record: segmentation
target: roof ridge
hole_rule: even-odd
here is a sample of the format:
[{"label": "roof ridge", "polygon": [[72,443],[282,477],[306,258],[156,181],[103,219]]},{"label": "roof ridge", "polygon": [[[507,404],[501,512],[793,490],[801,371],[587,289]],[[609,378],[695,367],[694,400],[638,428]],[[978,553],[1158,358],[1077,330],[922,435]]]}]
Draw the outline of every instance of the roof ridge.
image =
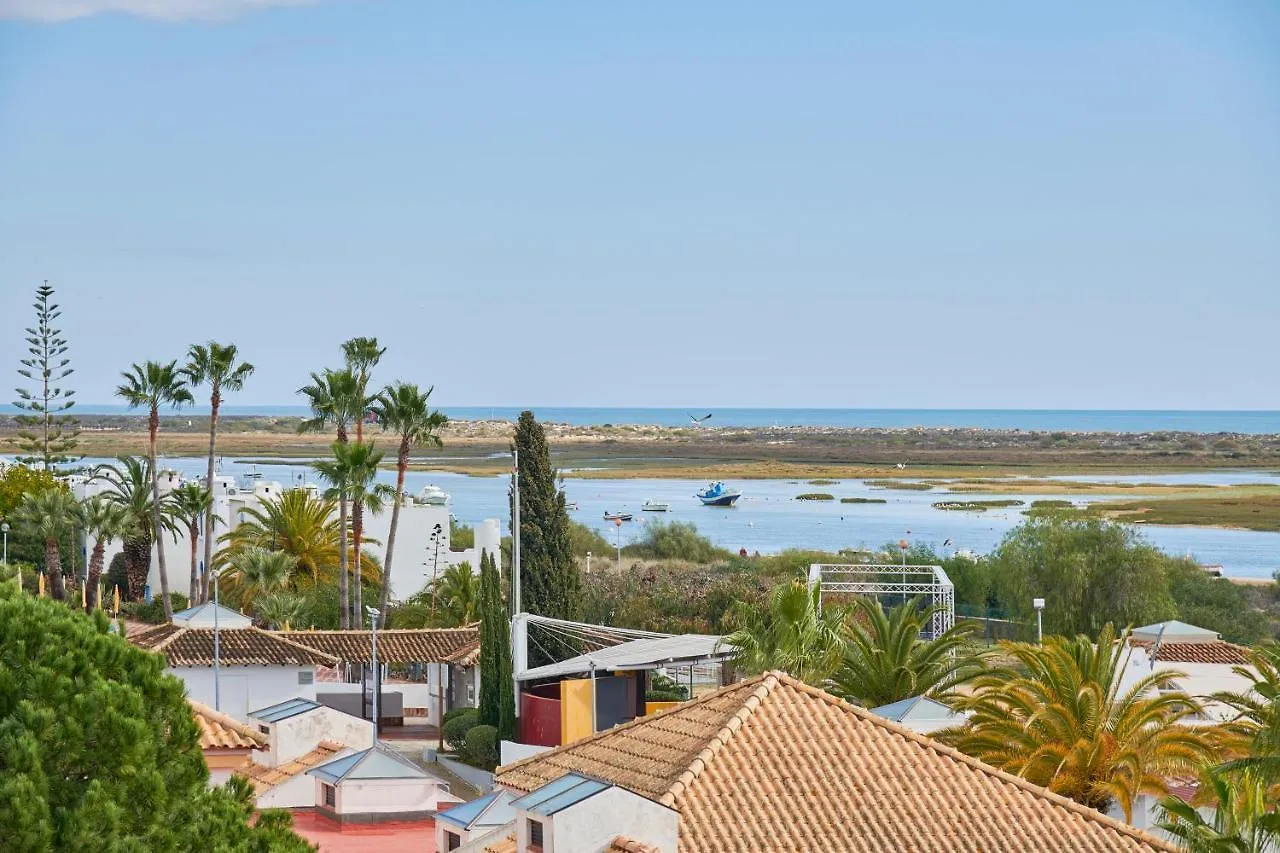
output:
[{"label": "roof ridge", "polygon": [[154,652],[161,652],[168,646],[178,637],[191,630],[187,627],[174,625],[171,623],[166,623],[174,629],[162,640],[149,648],[148,650]]},{"label": "roof ridge", "polygon": [[698,698],[688,700],[653,714],[637,717],[623,724],[593,734],[585,738],[519,759],[511,763],[497,767],[494,771],[495,777],[522,766],[598,740],[606,736],[645,724],[651,723],[695,706],[704,704],[730,690],[742,689],[746,686],[764,679],[766,674],[760,674],[734,684],[728,685]]},{"label": "roof ridge", "polygon": [[990,765],[888,719],[880,717],[863,708],[803,682],[783,672],[769,672],[781,684],[817,697],[830,704],[853,713],[860,718],[906,738],[936,753],[960,762],[974,769],[1019,788],[1033,795],[1050,801],[1102,826],[1169,853],[1178,853],[1179,848],[1159,838],[1013,774]]},{"label": "roof ridge", "polygon": [[248,628],[234,630],[248,630],[253,631],[270,638],[330,660],[335,667],[341,663],[341,659],[320,650],[286,637],[279,636],[274,632],[269,631],[252,626]]},{"label": "roof ridge", "polygon": [[258,743],[264,745],[268,743],[267,739],[259,732],[251,728],[245,724],[226,714],[189,697],[187,701],[195,713],[208,719]]},{"label": "roof ridge", "polygon": [[678,777],[658,801],[661,805],[672,806],[676,797],[692,783],[703,771],[710,762],[780,683],[776,672],[767,672],[760,677],[758,686],[747,695],[739,709],[733,713],[723,727],[715,733],[694,758],[689,767]]},{"label": "roof ridge", "polygon": [[[268,633],[279,635],[307,634],[342,635],[371,634],[371,629],[297,629],[268,631]],[[475,629],[471,626],[459,626],[444,628],[422,628],[378,629],[379,635],[460,632],[471,633]]]}]

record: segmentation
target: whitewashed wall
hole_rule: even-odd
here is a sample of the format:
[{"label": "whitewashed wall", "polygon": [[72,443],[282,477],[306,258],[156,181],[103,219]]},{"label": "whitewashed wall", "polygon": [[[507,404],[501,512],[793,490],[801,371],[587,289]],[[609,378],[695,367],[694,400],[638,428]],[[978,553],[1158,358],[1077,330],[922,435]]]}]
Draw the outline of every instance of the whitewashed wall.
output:
[{"label": "whitewashed wall", "polygon": [[[220,711],[241,720],[247,720],[250,712],[297,697],[315,700],[314,667],[264,666],[245,667],[235,666],[221,666],[219,675]],[[188,697],[215,708],[213,667],[196,667],[171,667],[167,671],[183,680],[187,686]],[[299,673],[310,673],[312,677],[307,685],[299,683]]]},{"label": "whitewashed wall", "polygon": [[332,741],[357,751],[373,746],[373,723],[329,707],[322,705],[309,711],[272,723],[250,720],[250,725],[268,727],[269,750],[254,753],[254,759],[257,763],[273,767],[285,764],[315,749],[322,740]]}]

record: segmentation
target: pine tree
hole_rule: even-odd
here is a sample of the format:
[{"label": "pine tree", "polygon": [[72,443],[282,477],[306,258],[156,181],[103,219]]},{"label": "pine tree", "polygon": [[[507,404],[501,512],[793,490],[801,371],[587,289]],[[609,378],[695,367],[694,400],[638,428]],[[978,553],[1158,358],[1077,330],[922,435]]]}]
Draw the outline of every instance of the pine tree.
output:
[{"label": "pine tree", "polygon": [[481,680],[479,703],[480,723],[497,727],[499,739],[515,739],[515,711],[509,617],[508,609],[503,597],[502,578],[494,556],[486,552],[481,556],[481,650],[480,654]]},{"label": "pine tree", "polygon": [[[524,411],[517,422],[513,447],[518,453],[518,474],[520,509],[521,605],[525,612],[569,620],[577,619],[580,612],[580,579],[572,551],[569,520],[564,493],[557,485],[557,472],[552,468],[544,431],[531,411]],[[531,655],[530,666],[539,665]]]},{"label": "pine tree", "polygon": [[21,429],[15,442],[26,455],[17,459],[24,464],[42,466],[47,472],[74,459],[69,454],[78,445],[79,421],[68,412],[74,405],[74,391],[57,384],[73,373],[67,353],[68,345],[60,330],[51,326],[61,315],[58,305],[49,303],[55,291],[46,281],[36,292],[36,299],[33,305],[37,318],[37,326],[26,328],[29,357],[20,361],[19,374],[38,386],[30,389],[16,388],[19,399],[13,404],[24,413],[14,417]]}]

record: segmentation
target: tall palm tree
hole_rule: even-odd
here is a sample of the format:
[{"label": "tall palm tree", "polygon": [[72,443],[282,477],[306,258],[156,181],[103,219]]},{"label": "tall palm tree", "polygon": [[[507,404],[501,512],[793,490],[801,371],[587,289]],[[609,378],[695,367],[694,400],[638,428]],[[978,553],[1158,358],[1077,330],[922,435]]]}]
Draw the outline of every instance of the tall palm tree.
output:
[{"label": "tall palm tree", "polygon": [[159,413],[161,406],[167,405],[175,408],[194,401],[175,360],[165,364],[148,360],[144,365],[133,364],[122,376],[124,381],[116,389],[116,395],[123,399],[130,408],[145,407],[149,410],[148,422],[153,506],[153,526],[163,606],[166,619],[172,619],[172,610],[164,549],[156,456],[156,439],[160,424]]},{"label": "tall palm tree", "polygon": [[[103,497],[125,509],[126,526],[120,534],[125,555],[128,592],[129,600],[141,599],[150,571],[152,545],[154,538],[153,524],[155,505],[152,488],[152,466],[149,460],[138,457],[118,457],[117,464],[102,465],[94,476],[104,478],[108,487]],[[166,530],[171,525],[166,508],[162,505],[160,509]]]},{"label": "tall palm tree", "polygon": [[1015,665],[990,670],[972,681],[973,694],[952,697],[952,706],[972,713],[964,725],[936,733],[935,737],[978,759],[1103,812],[1116,802],[1129,818],[1135,800],[1140,794],[1167,795],[1166,777],[1195,771],[1211,752],[1207,734],[1181,723],[1201,710],[1195,700],[1178,690],[1175,682],[1185,675],[1167,669],[1136,678],[1125,676],[1129,654],[1127,633],[1119,638],[1109,623],[1095,641],[1083,635],[1074,638],[1050,637],[1041,645],[1004,642],[1000,647]]},{"label": "tall palm tree", "polygon": [[79,509],[79,522],[86,534],[94,540],[88,567],[86,586],[86,609],[91,610],[98,606],[97,595],[98,583],[103,571],[105,547],[113,540],[124,536],[130,528],[130,519],[125,506],[99,494],[81,503]]},{"label": "tall palm tree", "polygon": [[956,626],[935,638],[922,641],[921,634],[939,608],[923,606],[918,598],[886,611],[876,599],[860,598],[855,601],[855,617],[851,622],[842,664],[831,680],[830,691],[852,702],[870,708],[921,695],[936,696],[946,694],[985,671],[986,655],[969,644],[972,626]]},{"label": "tall palm tree", "polygon": [[[205,344],[192,345],[189,349],[187,363],[183,369],[184,376],[192,387],[208,385],[210,389],[210,415],[209,446],[205,487],[212,493],[214,486],[217,429],[223,391],[240,391],[255,368],[249,362],[238,362],[239,354],[235,344],[224,344],[210,341]],[[214,513],[205,513],[204,567],[212,567]],[[211,571],[206,571],[200,590],[200,600],[208,599],[208,588]],[[193,595],[192,604],[197,601]]]},{"label": "tall palm tree", "polygon": [[345,368],[337,370],[329,369],[311,375],[311,384],[300,388],[298,392],[306,398],[312,416],[300,423],[298,429],[300,433],[325,431],[332,428],[339,442],[347,444],[349,427],[363,417],[363,405],[356,377],[351,370]]},{"label": "tall palm tree", "polygon": [[364,513],[377,514],[384,510],[387,501],[395,499],[395,490],[389,485],[376,480],[384,454],[369,443],[358,442],[344,446],[343,462],[349,469],[350,500],[352,509],[352,527],[354,570],[354,617],[357,625],[362,623],[363,607],[362,590],[364,578],[362,567],[363,526],[362,522]]},{"label": "tall palm tree", "polygon": [[814,685],[824,684],[841,663],[848,610],[836,607],[820,608],[818,585],[811,588],[801,580],[780,583],[771,591],[766,609],[756,609],[739,601],[727,616],[735,630],[725,637],[724,644],[735,649],[734,666],[748,673],[756,673],[775,669],[784,671],[801,680]]},{"label": "tall palm tree", "polygon": [[[1166,797],[1161,801],[1159,827],[1177,840],[1190,853],[1273,853],[1280,844],[1280,814],[1275,811],[1266,780],[1250,769],[1236,775],[1216,767],[1201,772],[1199,787],[1194,801],[1189,803],[1174,797]],[[1197,806],[1212,806],[1212,815],[1207,819]]]},{"label": "tall palm tree", "polygon": [[14,515],[16,523],[33,535],[43,539],[45,548],[45,571],[50,581],[52,597],[60,600],[65,598],[65,590],[59,540],[73,529],[78,513],[76,500],[65,487],[58,486],[24,495]]},{"label": "tall palm tree", "polygon": [[199,575],[198,550],[199,533],[202,525],[210,531],[214,525],[213,500],[210,490],[196,482],[187,482],[174,489],[167,497],[167,506],[175,525],[184,527],[189,537],[190,559],[189,597],[191,604],[200,603],[203,586]]},{"label": "tall palm tree", "polygon": [[373,410],[383,430],[395,433],[399,438],[397,453],[397,479],[390,526],[383,564],[383,579],[380,602],[381,621],[384,625],[388,609],[392,561],[402,502],[405,498],[404,487],[410,451],[415,447],[423,446],[442,447],[442,442],[437,433],[447,422],[447,416],[430,408],[429,400],[433,387],[423,392],[414,384],[397,382],[383,390],[374,403]]},{"label": "tall palm tree", "polygon": [[371,402],[368,391],[372,369],[386,352],[386,348],[380,347],[376,338],[368,337],[355,337],[343,343],[342,348],[347,368],[353,375],[356,381],[356,394],[360,407],[356,422],[357,442],[363,442],[363,427],[365,416]]},{"label": "tall palm tree", "polygon": [[258,506],[244,509],[241,522],[231,531],[222,535],[219,540],[226,545],[215,558],[215,566],[226,566],[237,553],[253,548],[284,552],[297,559],[297,568],[293,581],[295,588],[304,580],[313,585],[324,580],[331,583],[336,580],[335,570],[339,563],[341,537],[339,521],[334,517],[336,503],[308,489],[297,488],[286,490],[277,498],[264,501]]},{"label": "tall palm tree", "polygon": [[259,548],[249,548],[238,553],[230,559],[228,569],[219,574],[220,581],[227,585],[229,591],[238,596],[240,608],[249,610],[258,596],[282,591],[287,588],[298,560],[291,555],[280,551],[271,551]]},{"label": "tall palm tree", "polygon": [[347,460],[349,444],[336,440],[331,446],[332,458],[315,461],[312,467],[329,486],[325,494],[326,498],[337,501],[339,509],[339,592],[340,624],[343,629],[350,627],[350,604],[348,556],[348,504],[351,494],[354,472]]}]

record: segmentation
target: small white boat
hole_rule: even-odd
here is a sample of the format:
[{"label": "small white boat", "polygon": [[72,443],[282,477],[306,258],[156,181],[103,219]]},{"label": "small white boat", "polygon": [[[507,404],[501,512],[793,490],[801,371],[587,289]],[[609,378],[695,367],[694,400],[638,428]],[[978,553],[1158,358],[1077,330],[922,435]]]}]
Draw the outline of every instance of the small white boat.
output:
[{"label": "small white boat", "polygon": [[670,504],[666,502],[661,502],[648,499],[642,504],[642,511],[651,512],[668,512],[670,509]]},{"label": "small white boat", "polygon": [[623,512],[614,513],[604,512],[603,519],[607,521],[622,522],[628,522],[632,520],[633,516],[631,513]]},{"label": "small white boat", "polygon": [[446,506],[450,498],[449,494],[437,486],[431,484],[427,484],[420,490],[415,499],[418,503],[433,506]]}]

